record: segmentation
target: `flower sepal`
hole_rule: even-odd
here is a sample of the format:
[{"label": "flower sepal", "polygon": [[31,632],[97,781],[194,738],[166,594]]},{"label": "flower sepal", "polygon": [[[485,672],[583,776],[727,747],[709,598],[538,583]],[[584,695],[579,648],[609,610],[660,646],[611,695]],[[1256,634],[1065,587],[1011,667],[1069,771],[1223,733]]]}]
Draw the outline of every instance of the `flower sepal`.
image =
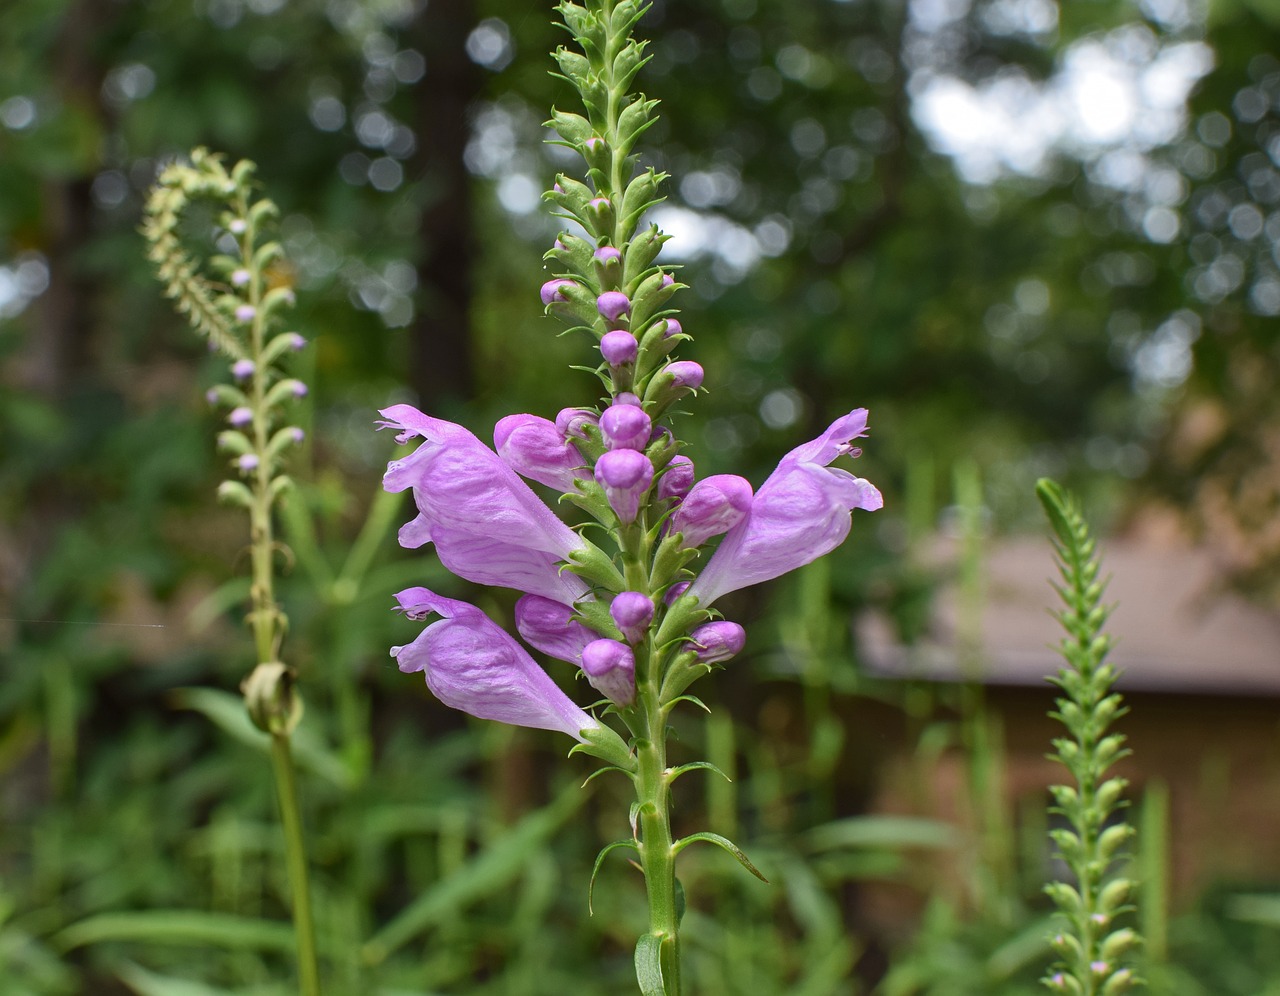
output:
[{"label": "flower sepal", "polygon": [[637,330],[646,328],[662,309],[677,289],[685,285],[667,281],[664,271],[654,270],[642,279],[631,295],[631,327]]},{"label": "flower sepal", "polygon": [[629,774],[635,774],[638,769],[637,758],[620,736],[608,726],[601,724],[593,728],[583,729],[580,733],[582,741],[569,750],[570,756],[576,753],[585,753],[602,760],[614,767]]},{"label": "flower sepal", "polygon": [[670,642],[683,639],[691,630],[694,625],[710,618],[710,611],[700,607],[696,597],[682,593],[669,607],[659,626],[655,639],[655,644],[660,650]]},{"label": "flower sepal", "polygon": [[647,229],[638,234],[627,244],[624,259],[623,283],[629,294],[635,294],[643,280],[658,270],[651,269],[665,242],[671,237],[664,234],[653,224]]},{"label": "flower sepal", "polygon": [[622,639],[623,635],[618,628],[610,613],[608,604],[594,599],[584,599],[575,604],[573,619],[602,636],[606,636],[616,639]]},{"label": "flower sepal", "polygon": [[567,569],[593,585],[612,591],[621,591],[626,589],[625,580],[612,560],[603,550],[584,539],[584,546],[571,552]]},{"label": "flower sepal", "polygon": [[674,533],[667,536],[662,540],[654,557],[651,575],[651,582],[654,588],[661,589],[681,579],[685,567],[698,556],[698,548],[685,546],[681,534]]},{"label": "flower sepal", "polygon": [[671,705],[698,679],[720,668],[717,664],[700,662],[695,651],[685,649],[669,665],[663,677],[659,700],[661,707]]}]

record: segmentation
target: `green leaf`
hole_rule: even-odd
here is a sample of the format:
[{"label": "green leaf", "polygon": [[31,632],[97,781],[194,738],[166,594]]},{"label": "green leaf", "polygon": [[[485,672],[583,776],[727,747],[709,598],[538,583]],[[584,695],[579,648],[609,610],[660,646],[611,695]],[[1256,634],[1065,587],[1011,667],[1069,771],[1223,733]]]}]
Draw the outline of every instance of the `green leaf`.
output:
[{"label": "green leaf", "polygon": [[688,771],[699,769],[709,770],[719,775],[727,782],[732,783],[732,779],[713,763],[705,761],[700,761],[681,765],[671,770],[668,776],[668,784],[673,783],[679,776]]},{"label": "green leaf", "polygon": [[637,980],[643,996],[665,996],[665,989],[661,966],[661,952],[662,938],[652,933],[644,933],[638,940],[635,952],[635,964]]},{"label": "green leaf", "polygon": [[294,934],[290,924],[228,914],[177,909],[106,913],[92,916],[68,926],[54,937],[54,943],[65,951],[88,945],[112,941],[140,941],[152,943],[184,945],[208,945],[230,949],[293,952]]},{"label": "green leaf", "polygon": [[914,817],[883,815],[853,817],[824,824],[810,830],[806,836],[810,849],[817,851],[862,848],[908,848],[952,849],[958,845],[959,837],[955,827],[943,821]]},{"label": "green leaf", "polygon": [[639,852],[634,840],[627,838],[612,842],[601,849],[596,858],[589,881],[588,894],[588,906],[589,914],[593,915],[593,898],[594,882],[606,856],[612,851],[621,847],[628,847]]},{"label": "green leaf", "polygon": [[768,883],[768,879],[757,869],[738,846],[726,838],[718,834],[704,831],[692,834],[677,840],[672,847],[672,853],[677,854],[690,844],[700,841],[715,844],[728,852],[749,872],[763,882]]}]

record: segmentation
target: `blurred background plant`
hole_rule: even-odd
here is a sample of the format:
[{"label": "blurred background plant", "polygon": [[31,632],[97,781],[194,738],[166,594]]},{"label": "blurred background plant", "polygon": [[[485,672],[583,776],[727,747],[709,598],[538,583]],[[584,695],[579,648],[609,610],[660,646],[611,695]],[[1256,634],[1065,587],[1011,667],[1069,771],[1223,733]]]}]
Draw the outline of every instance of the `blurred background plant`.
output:
[{"label": "blurred background plant", "polygon": [[[540,125],[565,90],[547,74],[557,35],[546,6],[523,0],[154,0],[15,0],[0,6],[0,854],[0,977],[18,993],[285,993],[290,945],[270,779],[227,701],[182,688],[232,688],[253,663],[237,633],[246,587],[222,583],[243,534],[239,514],[212,501],[221,470],[204,393],[222,370],[175,322],[150,276],[138,230],[144,196],[163,163],[199,143],[254,160],[274,201],[305,336],[298,500],[283,525],[297,564],[278,592],[291,621],[292,660],[314,675],[297,739],[327,985],[338,993],[558,993],[587,976],[599,991],[627,991],[638,882],[602,878],[592,929],[578,930],[588,876],[579,859],[614,834],[596,818],[621,804],[551,780],[542,736],[469,724],[404,683],[385,652],[412,634],[388,609],[395,589],[446,582],[425,557],[406,559],[389,540],[401,509],[377,488],[392,441],[370,433],[375,408],[406,400],[475,427],[517,410],[546,415],[568,391],[593,392],[538,307],[539,255],[556,230],[537,195],[561,164]],[[1049,473],[1077,491],[1100,531],[1174,530],[1210,544],[1219,579],[1275,613],[1280,546],[1276,240],[1280,237],[1280,17],[1263,0],[911,0],[663,0],[641,26],[655,44],[642,86],[664,102],[645,155],[676,178],[659,220],[692,288],[685,308],[710,387],[691,454],[708,473],[739,469],[757,483],[782,451],[855,403],[872,409],[875,432],[861,468],[888,502],[868,540],[732,606],[751,634],[740,680],[718,682],[707,742],[689,745],[737,778],[680,803],[692,828],[705,807],[776,884],[744,881],[721,855],[690,857],[691,892],[716,898],[688,912],[688,967],[693,991],[820,993],[1032,993],[1045,957],[1044,820],[1005,797],[1007,731],[978,686],[870,677],[849,620],[875,607],[905,644],[930,631],[933,596],[949,577],[928,556],[939,529],[968,537],[958,583],[980,607],[983,551],[994,537],[1039,525],[1032,482]],[[1275,879],[1222,880],[1176,900],[1161,891],[1175,828],[1151,778],[1137,812],[1152,988],[1212,996],[1280,992]],[[964,785],[958,814],[879,805],[887,787],[922,797],[934,778]],[[1197,812],[1212,812],[1220,783],[1206,758]],[[981,633],[959,633],[956,654],[982,662]]]}]

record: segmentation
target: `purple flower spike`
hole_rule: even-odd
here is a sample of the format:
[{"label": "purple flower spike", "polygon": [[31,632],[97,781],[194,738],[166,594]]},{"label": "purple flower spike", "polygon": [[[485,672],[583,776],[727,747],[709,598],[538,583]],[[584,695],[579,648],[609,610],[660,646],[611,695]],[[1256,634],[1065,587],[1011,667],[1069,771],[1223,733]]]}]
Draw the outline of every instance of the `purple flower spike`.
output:
[{"label": "purple flower spike", "polygon": [[597,729],[599,723],[573,703],[511,636],[473,605],[434,594],[419,586],[396,594],[397,601],[411,619],[421,619],[433,613],[444,617],[428,626],[410,645],[391,648],[401,672],[423,671],[429,689],[443,704],[480,718],[521,726],[559,731],[582,741],[582,731]]},{"label": "purple flower spike", "polygon": [[567,408],[562,410],[557,414],[555,425],[558,432],[567,439],[572,438],[586,439],[585,426],[598,424],[599,418],[597,414],[591,410],[583,408]]},{"label": "purple flower spike", "polygon": [[231,371],[235,379],[240,380],[245,380],[254,374],[256,367],[253,360],[248,359],[241,359],[234,362],[231,367]]},{"label": "purple flower spike", "polygon": [[610,366],[617,367],[633,363],[638,356],[638,343],[636,339],[631,333],[624,330],[613,330],[606,333],[601,339],[600,348],[603,357]]},{"label": "purple flower spike", "polygon": [[618,321],[622,315],[629,315],[631,306],[627,295],[619,291],[606,291],[599,296],[597,300],[598,311],[607,321],[612,322]]},{"label": "purple flower spike", "polygon": [[621,260],[621,252],[616,248],[608,246],[597,248],[593,254],[593,258],[596,263],[606,267],[612,264],[617,265]]},{"label": "purple flower spike", "polygon": [[527,643],[551,657],[573,664],[581,664],[582,649],[600,636],[573,619],[573,609],[559,602],[536,595],[524,595],[515,605],[514,614],[517,631]]},{"label": "purple flower spike", "polygon": [[727,592],[770,580],[813,561],[837,547],[848,536],[852,509],[876,510],[883,506],[882,494],[871,484],[844,470],[827,466],[838,456],[856,451],[850,442],[866,433],[867,409],[858,409],[835,421],[823,435],[789,452],[755,495],[748,516],[729,531],[689,591],[705,607]]},{"label": "purple flower spike", "polygon": [[462,426],[430,417],[407,405],[397,405],[380,412],[387,419],[381,426],[399,429],[398,441],[404,443],[419,435],[424,440],[411,455],[390,463],[382,483],[386,491],[397,492],[412,489],[419,515],[400,529],[399,542],[408,549],[433,542],[443,565],[452,573],[478,584],[512,588],[570,604],[587,594],[586,585],[575,575],[560,569],[572,553],[587,548],[584,540],[560,521],[502,459]]},{"label": "purple flower spike", "polygon": [[495,425],[494,436],[495,449],[504,462],[523,477],[536,481],[563,493],[574,491],[574,478],[586,478],[587,472],[583,459],[574,446],[569,443],[553,422],[530,414],[513,414],[502,419]]},{"label": "purple flower spike", "polygon": [[666,326],[663,334],[663,338],[668,338],[683,333],[682,325],[677,319],[671,318],[666,320]]},{"label": "purple flower spike", "polygon": [[644,412],[643,408],[625,404],[614,404],[605,410],[600,417],[600,427],[608,448],[612,450],[620,449],[641,450],[648,442],[652,432],[652,423],[650,417]]},{"label": "purple flower spike", "polygon": [[700,547],[712,537],[727,532],[746,517],[752,507],[753,495],[749,482],[738,475],[715,475],[701,480],[692,487],[672,516],[670,530],[682,533],[686,547]]},{"label": "purple flower spike", "polygon": [[657,494],[660,499],[683,498],[694,485],[695,477],[695,470],[693,462],[688,456],[678,455],[673,457],[664,471],[659,481]]},{"label": "purple flower spike", "polygon": [[236,406],[228,415],[228,419],[229,424],[239,427],[247,425],[252,421],[253,414],[251,409],[246,406]]},{"label": "purple flower spike", "polygon": [[695,651],[698,661],[704,663],[716,663],[725,661],[737,655],[745,645],[746,636],[743,627],[736,623],[722,620],[705,624],[694,629],[684,649]]},{"label": "purple flower spike", "polygon": [[595,478],[605,491],[608,501],[622,523],[630,523],[634,521],[638,513],[640,499],[651,483],[654,473],[652,463],[643,453],[632,449],[613,449],[603,454],[595,465]]},{"label": "purple flower spike", "polygon": [[615,596],[610,606],[610,615],[629,644],[637,644],[643,640],[654,617],[655,609],[652,600],[646,595],[640,592],[627,591]]},{"label": "purple flower spike", "polygon": [[634,703],[636,694],[635,683],[635,660],[631,649],[621,642],[608,639],[600,639],[587,644],[582,650],[582,667],[591,685],[616,704],[626,707]]},{"label": "purple flower spike", "polygon": [[236,320],[240,322],[245,323],[252,321],[256,314],[256,310],[252,305],[246,304],[241,304],[236,307],[234,313]]},{"label": "purple flower spike", "polygon": [[568,301],[563,289],[573,286],[573,281],[559,278],[545,282],[540,289],[541,302],[546,305]]}]

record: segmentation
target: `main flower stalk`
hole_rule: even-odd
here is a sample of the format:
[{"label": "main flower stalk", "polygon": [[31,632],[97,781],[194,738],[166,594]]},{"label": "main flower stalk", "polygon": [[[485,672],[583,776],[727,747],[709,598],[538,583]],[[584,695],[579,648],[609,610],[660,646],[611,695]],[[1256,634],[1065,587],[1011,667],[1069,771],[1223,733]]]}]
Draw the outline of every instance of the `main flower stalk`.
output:
[{"label": "main flower stalk", "polygon": [[[383,410],[383,426],[398,430],[401,443],[419,439],[417,450],[388,466],[384,487],[412,493],[417,514],[399,533],[408,548],[432,544],[447,569],[471,582],[517,589],[516,629],[530,646],[577,669],[599,696],[599,719],[578,708],[518,643],[477,608],[418,588],[399,593],[400,607],[413,618],[440,615],[411,645],[392,649],[403,671],[421,671],[436,697],[477,717],[563,732],[579,741],[573,750],[590,754],[631,779],[636,794],[630,836],[606,846],[596,865],[616,847],[634,850],[645,879],[650,924],[636,945],[637,982],[644,996],[674,996],[680,992],[679,934],[684,898],[674,870],[679,852],[696,841],[716,844],[759,875],[736,844],[710,831],[674,837],[670,809],[672,785],[684,771],[714,767],[704,762],[669,765],[666,734],[670,715],[696,680],[718,669],[744,647],[745,630],[717,614],[712,604],[729,591],[776,578],[834,549],[848,535],[852,510],[880,508],[880,492],[834,462],[861,453],[852,443],[866,433],[867,411],[857,408],[833,422],[823,435],[790,451],[757,492],[742,476],[718,475],[701,479],[670,424],[672,407],[698,393],[705,375],[699,363],[675,355],[690,340],[669,303],[680,287],[674,270],[657,262],[666,236],[643,220],[661,198],[664,174],[639,166],[634,146],[655,119],[656,102],[629,90],[648,57],[630,32],[648,7],[631,0],[565,0],[557,8],[574,44],[554,53],[562,77],[578,91],[585,114],[552,109],[553,140],[578,151],[587,166],[582,180],[561,173],[545,197],[568,224],[545,257],[549,271],[540,294],[545,311],[590,340],[604,396],[596,407],[566,407],[553,418],[517,413],[497,422],[492,450],[467,430],[402,404]],[[553,488],[604,529],[570,530],[521,478]],[[608,724],[608,718],[625,726],[626,740]]]}]

